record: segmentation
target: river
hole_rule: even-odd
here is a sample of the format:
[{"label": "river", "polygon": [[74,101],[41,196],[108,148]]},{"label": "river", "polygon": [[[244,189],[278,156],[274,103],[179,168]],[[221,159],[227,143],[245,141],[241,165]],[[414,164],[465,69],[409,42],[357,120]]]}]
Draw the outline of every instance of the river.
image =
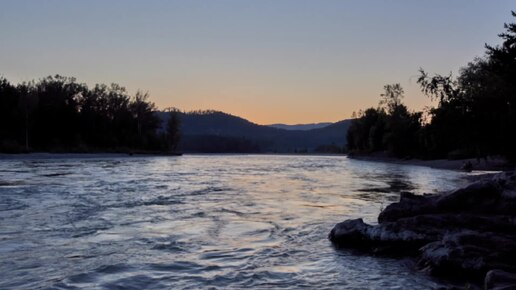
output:
[{"label": "river", "polygon": [[139,289],[258,288],[425,289],[440,286],[438,282],[415,270],[413,261],[373,257],[350,251],[335,249],[327,239],[327,234],[336,223],[349,218],[364,217],[365,221],[374,223],[379,212],[390,203],[398,200],[400,190],[420,193],[447,190],[465,183],[465,173],[414,166],[354,160],[338,156],[228,155],[187,155],[180,157],[128,157],[53,159],[20,159],[0,160],[0,289]]}]

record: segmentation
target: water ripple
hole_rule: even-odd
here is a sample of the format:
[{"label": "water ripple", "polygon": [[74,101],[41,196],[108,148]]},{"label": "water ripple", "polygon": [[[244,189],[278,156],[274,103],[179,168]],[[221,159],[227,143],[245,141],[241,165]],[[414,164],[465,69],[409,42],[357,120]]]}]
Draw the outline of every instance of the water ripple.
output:
[{"label": "water ripple", "polygon": [[0,164],[0,289],[34,288],[57,289],[165,289],[319,288],[416,289],[436,287],[438,283],[415,271],[412,263],[388,259],[370,257],[335,249],[326,239],[327,233],[335,223],[347,218],[362,217],[373,223],[381,208],[398,199],[400,191],[410,191],[417,194],[452,188],[461,182],[464,174],[427,168],[357,161],[341,157],[313,156],[221,155],[193,155],[184,157],[104,158],[41,160],[8,160]]}]

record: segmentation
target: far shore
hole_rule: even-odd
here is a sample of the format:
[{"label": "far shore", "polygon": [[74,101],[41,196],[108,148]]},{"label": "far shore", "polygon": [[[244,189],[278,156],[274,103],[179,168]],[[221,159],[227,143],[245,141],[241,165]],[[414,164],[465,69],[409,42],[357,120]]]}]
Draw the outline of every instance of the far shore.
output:
[{"label": "far shore", "polygon": [[112,158],[135,157],[164,156],[179,156],[183,154],[177,153],[161,153],[157,152],[149,153],[111,153],[107,152],[91,153],[60,153],[38,152],[34,152],[32,153],[18,153],[14,154],[8,153],[0,153],[0,160],[20,160],[43,159],[59,159],[82,158]]},{"label": "far shore", "polygon": [[[491,158],[478,160],[474,158],[468,159],[452,160],[444,159],[432,160],[410,159],[401,159],[377,155],[355,155],[335,154],[313,153],[238,153],[231,154],[224,153],[207,153],[210,155],[235,155],[243,154],[258,155],[294,155],[337,156],[346,156],[351,159],[374,162],[391,163],[395,164],[421,166],[439,169],[462,171],[465,163],[470,162],[472,166],[472,171],[485,172],[497,172],[507,170],[515,170],[514,166],[511,167],[504,159],[498,158]],[[20,160],[43,159],[96,158],[114,158],[137,157],[166,156],[178,156],[182,153],[164,153],[156,152],[134,153],[117,153],[107,152],[85,153],[65,153],[34,152],[32,153],[19,153],[15,154],[7,153],[0,153],[0,160]],[[187,155],[206,155],[202,153],[184,153]]]},{"label": "far shore", "polygon": [[135,153],[109,152],[80,153],[64,152],[60,153],[52,152],[32,152],[30,153],[0,153],[0,160],[18,160],[41,159],[53,159],[86,158],[114,158],[137,157],[151,157],[191,155],[220,155],[224,156],[233,155],[274,155],[297,156],[333,156],[346,157],[346,154],[328,153],[198,153],[194,152],[176,153],[165,153],[157,152]]},{"label": "far shore", "polygon": [[472,166],[471,171],[484,171],[497,172],[507,170],[513,170],[514,166],[511,167],[506,160],[499,158],[493,158],[489,157],[487,160],[483,159],[478,160],[475,158],[455,160],[442,159],[432,160],[410,159],[401,159],[389,157],[372,155],[348,155],[349,158],[359,160],[377,162],[382,162],[406,165],[423,166],[438,169],[442,169],[464,171],[463,166],[469,162]]}]

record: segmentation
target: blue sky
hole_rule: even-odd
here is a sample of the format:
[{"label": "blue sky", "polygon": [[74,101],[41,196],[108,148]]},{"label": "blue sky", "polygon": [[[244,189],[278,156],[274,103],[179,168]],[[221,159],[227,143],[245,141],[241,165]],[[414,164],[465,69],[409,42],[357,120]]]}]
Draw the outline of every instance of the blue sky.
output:
[{"label": "blue sky", "polygon": [[512,22],[510,10],[516,10],[515,1],[401,1],[191,1],[111,1],[3,0],[0,4],[0,74],[14,82],[36,79],[52,74],[73,76],[88,84],[117,82],[133,93],[138,89],[150,92],[152,101],[160,108],[174,106],[184,110],[201,109],[217,109],[247,118],[258,123],[299,123],[340,120],[349,117],[353,111],[376,105],[384,84],[400,82],[406,91],[405,101],[413,110],[431,104],[420,92],[415,82],[418,68],[437,73],[455,72],[473,58],[483,54],[485,43],[500,44],[497,34],[503,32],[503,22]]}]

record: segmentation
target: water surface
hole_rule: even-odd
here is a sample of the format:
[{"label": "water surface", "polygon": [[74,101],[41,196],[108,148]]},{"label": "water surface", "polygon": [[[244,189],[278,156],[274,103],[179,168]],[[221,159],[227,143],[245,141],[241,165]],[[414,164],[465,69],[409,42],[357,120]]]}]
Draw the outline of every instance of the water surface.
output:
[{"label": "water surface", "polygon": [[213,155],[189,155],[180,157],[154,157],[0,160],[0,288],[100,289],[227,288],[330,288],[409,289],[432,288],[440,284],[415,270],[411,261],[371,257],[344,250],[336,250],[326,238],[334,224],[348,218],[364,217],[367,222],[374,222],[382,208],[399,199],[400,190],[420,193],[447,190],[464,183],[464,173],[421,167],[353,160],[336,156]]}]

